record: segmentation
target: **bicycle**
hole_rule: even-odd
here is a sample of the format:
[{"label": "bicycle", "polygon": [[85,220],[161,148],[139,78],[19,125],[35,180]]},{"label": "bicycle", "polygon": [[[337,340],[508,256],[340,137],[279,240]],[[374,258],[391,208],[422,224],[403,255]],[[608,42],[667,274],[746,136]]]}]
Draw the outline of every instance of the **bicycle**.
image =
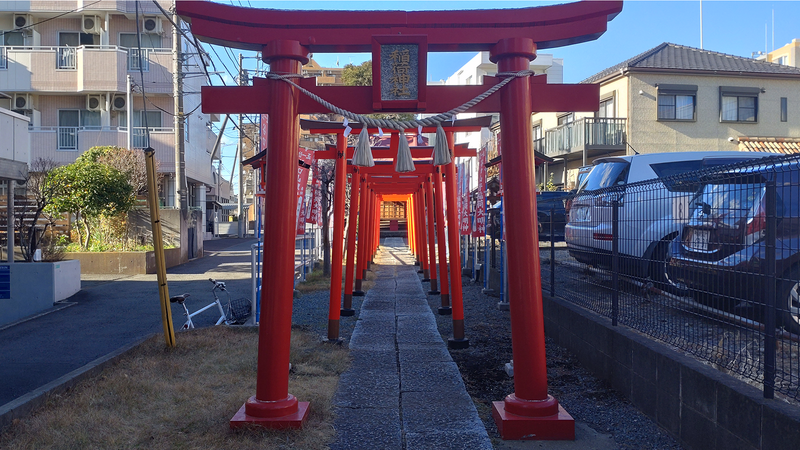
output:
[{"label": "bicycle", "polygon": [[[249,299],[245,298],[239,298],[232,301],[230,294],[226,289],[226,283],[209,278],[214,285],[211,291],[215,301],[193,313],[190,313],[186,305],[186,299],[191,295],[187,293],[171,297],[169,302],[180,304],[184,309],[187,320],[180,329],[185,330],[195,328],[192,318],[203,312],[216,306],[219,310],[220,316],[215,325],[220,325],[224,323],[227,325],[240,325],[245,323],[251,314],[251,303]],[[217,290],[224,291],[227,295],[227,302],[224,307],[217,294]]]}]

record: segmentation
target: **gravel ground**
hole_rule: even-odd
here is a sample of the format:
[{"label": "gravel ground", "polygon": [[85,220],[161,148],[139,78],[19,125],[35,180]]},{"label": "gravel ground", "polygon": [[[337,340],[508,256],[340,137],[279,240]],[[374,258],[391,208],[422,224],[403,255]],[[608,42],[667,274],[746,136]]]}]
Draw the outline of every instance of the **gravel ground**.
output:
[{"label": "gravel ground", "polygon": [[[678,449],[682,448],[677,442],[625,399],[581,367],[577,359],[565,349],[555,344],[548,337],[546,341],[547,367],[549,391],[577,421],[584,422],[597,432],[611,435],[619,449]],[[504,371],[505,364],[512,359],[509,312],[496,309],[498,299],[481,293],[482,284],[472,284],[466,276],[462,280],[465,311],[466,336],[470,341],[470,348],[463,350],[450,350],[451,355],[459,367],[468,391],[473,398],[490,437],[500,439],[497,429],[491,415],[491,402],[500,400],[514,391],[513,380]],[[452,337],[452,325],[451,316],[436,316],[442,338]],[[429,303],[435,312],[440,305],[440,296],[428,296]],[[423,283],[424,289],[429,289],[429,283]]]},{"label": "gravel ground", "polygon": [[[678,443],[626,400],[582,368],[574,356],[548,339],[546,343],[549,391],[577,421],[585,423],[597,432],[611,435],[619,449],[682,449]],[[481,294],[482,285],[470,283],[465,276],[462,280],[464,296],[466,335],[470,340],[470,348],[463,350],[452,350],[451,355],[458,365],[467,388],[474,401],[490,437],[499,442],[500,437],[491,414],[491,402],[501,400],[513,391],[513,380],[504,371],[505,364],[511,360],[510,313],[496,309],[497,298]],[[327,332],[328,290],[320,290],[294,300],[293,315],[293,327],[316,333],[325,338]],[[439,296],[428,296],[428,300],[436,318],[443,340],[453,336],[451,316],[439,316],[436,312],[441,300]],[[355,325],[363,297],[353,297],[353,307],[357,312],[357,316],[340,318],[340,336],[348,341]],[[422,283],[425,291],[430,289],[429,283]]]}]

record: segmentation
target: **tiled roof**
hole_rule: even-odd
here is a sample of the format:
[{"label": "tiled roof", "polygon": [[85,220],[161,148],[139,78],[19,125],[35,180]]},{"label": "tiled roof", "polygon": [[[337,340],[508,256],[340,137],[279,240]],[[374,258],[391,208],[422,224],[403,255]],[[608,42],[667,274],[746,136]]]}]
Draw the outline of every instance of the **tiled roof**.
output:
[{"label": "tiled roof", "polygon": [[582,81],[582,83],[594,83],[620,70],[639,69],[689,70],[741,73],[800,76],[800,68],[782,65],[758,60],[668,43],[664,43],[656,47],[600,72]]},{"label": "tiled roof", "polygon": [[754,151],[784,154],[795,154],[800,153],[800,138],[787,138],[765,137],[739,137],[739,150],[746,151]]}]

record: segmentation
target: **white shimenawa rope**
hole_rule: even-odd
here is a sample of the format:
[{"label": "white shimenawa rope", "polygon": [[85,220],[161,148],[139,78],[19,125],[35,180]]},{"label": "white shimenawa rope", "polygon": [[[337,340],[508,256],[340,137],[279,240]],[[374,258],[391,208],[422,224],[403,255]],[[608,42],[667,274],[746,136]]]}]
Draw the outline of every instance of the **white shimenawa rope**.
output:
[{"label": "white shimenawa rope", "polygon": [[494,76],[507,77],[500,82],[471,100],[449,111],[421,119],[416,119],[409,121],[399,121],[388,119],[377,119],[358,114],[339,108],[295,83],[290,78],[306,78],[300,74],[287,74],[267,73],[265,78],[282,80],[290,84],[331,111],[353,121],[357,121],[370,127],[388,128],[401,131],[422,126],[432,126],[454,119],[455,115],[467,110],[488,97],[504,86],[514,78],[531,76],[535,72],[528,70],[523,71],[498,73]]}]

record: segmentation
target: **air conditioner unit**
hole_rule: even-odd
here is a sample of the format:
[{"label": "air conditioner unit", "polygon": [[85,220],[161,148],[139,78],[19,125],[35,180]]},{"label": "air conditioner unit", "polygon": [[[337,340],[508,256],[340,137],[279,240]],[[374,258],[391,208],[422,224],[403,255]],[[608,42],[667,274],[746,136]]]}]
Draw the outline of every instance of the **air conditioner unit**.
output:
[{"label": "air conditioner unit", "polygon": [[14,98],[13,109],[20,110],[29,110],[33,109],[32,99],[30,94],[24,93],[15,93]]},{"label": "air conditioner unit", "polygon": [[158,17],[144,17],[143,19],[142,26],[144,33],[158,34],[162,33],[162,20]]},{"label": "air conditioner unit", "polygon": [[123,111],[127,110],[127,95],[114,95],[112,103],[112,110]]},{"label": "air conditioner unit", "polygon": [[82,18],[82,30],[84,33],[95,34],[100,34],[101,30],[101,24],[99,16],[93,15],[84,15]]},{"label": "air conditioner unit", "polygon": [[87,95],[87,100],[86,109],[90,111],[100,111],[105,110],[105,95]]},{"label": "air conditioner unit", "polygon": [[14,14],[14,28],[15,30],[29,27],[33,24],[33,20],[31,14]]}]

